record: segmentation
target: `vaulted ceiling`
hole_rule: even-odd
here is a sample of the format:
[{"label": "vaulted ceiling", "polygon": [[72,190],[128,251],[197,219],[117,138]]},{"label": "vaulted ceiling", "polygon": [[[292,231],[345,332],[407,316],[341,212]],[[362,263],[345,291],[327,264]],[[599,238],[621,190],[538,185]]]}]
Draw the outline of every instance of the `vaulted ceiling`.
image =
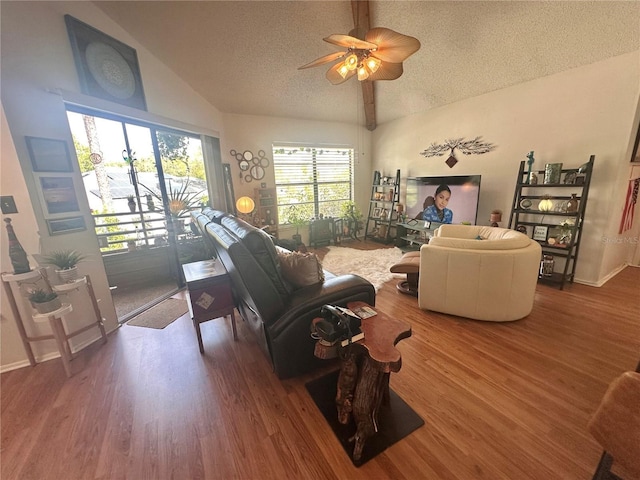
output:
[{"label": "vaulted ceiling", "polygon": [[[298,67],[336,49],[322,38],[334,33],[348,33],[353,27],[351,3],[346,1],[115,1],[95,2],[102,10],[220,111],[227,113],[273,116],[364,124],[362,93],[356,78],[334,87],[325,79],[325,72],[330,65],[304,70]],[[370,1],[370,25],[387,27],[420,40],[422,48],[404,62],[404,74],[396,80],[375,82],[376,112],[378,124],[530,80],[633,51],[640,52],[640,2],[524,1]],[[150,81],[142,70],[143,82]]]}]

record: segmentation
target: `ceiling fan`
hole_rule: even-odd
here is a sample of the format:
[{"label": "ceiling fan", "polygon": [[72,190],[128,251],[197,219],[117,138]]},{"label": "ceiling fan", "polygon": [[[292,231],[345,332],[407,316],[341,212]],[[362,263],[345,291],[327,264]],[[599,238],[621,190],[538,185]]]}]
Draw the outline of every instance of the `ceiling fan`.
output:
[{"label": "ceiling fan", "polygon": [[402,62],[420,48],[420,43],[416,38],[398,33],[390,29],[382,27],[377,27],[367,31],[363,40],[350,35],[334,34],[322,39],[327,42],[347,49],[347,50],[328,54],[298,68],[305,69],[344,59],[344,61],[337,62],[327,71],[326,76],[329,81],[335,85],[342,83],[356,74],[359,81],[368,80],[392,80],[401,76],[403,72]]},{"label": "ceiling fan", "polygon": [[368,130],[373,131],[376,127],[374,80],[392,80],[401,76],[403,72],[402,62],[420,48],[420,43],[416,38],[401,34],[390,29],[381,27],[370,29],[369,12],[369,0],[351,0],[354,29],[347,35],[337,34],[324,38],[327,42],[348,49],[345,51],[335,52],[319,58],[299,68],[304,69],[342,60],[333,65],[326,74],[327,79],[334,85],[342,83],[357,74],[362,89],[366,126]]}]

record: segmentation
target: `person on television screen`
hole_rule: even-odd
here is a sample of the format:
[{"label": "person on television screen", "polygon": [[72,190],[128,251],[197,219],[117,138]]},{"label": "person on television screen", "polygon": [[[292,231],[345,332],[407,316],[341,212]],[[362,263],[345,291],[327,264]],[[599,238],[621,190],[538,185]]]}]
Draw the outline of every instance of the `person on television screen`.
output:
[{"label": "person on television screen", "polygon": [[453,211],[447,208],[446,207],[451,196],[451,191],[448,185],[441,184],[436,190],[433,203],[425,208],[423,212],[423,220],[451,224],[453,219]]}]

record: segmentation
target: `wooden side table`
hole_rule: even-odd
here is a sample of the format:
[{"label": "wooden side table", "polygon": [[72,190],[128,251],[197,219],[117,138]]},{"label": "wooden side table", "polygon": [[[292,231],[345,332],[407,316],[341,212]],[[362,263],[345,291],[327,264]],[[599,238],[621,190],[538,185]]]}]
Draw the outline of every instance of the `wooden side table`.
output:
[{"label": "wooden side table", "polygon": [[[363,447],[367,439],[377,432],[377,418],[380,402],[389,400],[389,378],[391,372],[398,372],[402,364],[400,351],[394,346],[401,340],[411,336],[411,326],[406,322],[393,318],[374,308],[377,313],[375,316],[362,320],[361,328],[364,333],[364,338],[344,348],[337,388],[336,401],[339,422],[344,425],[348,423],[352,414],[357,427],[353,455],[353,460],[357,462],[361,459]],[[317,342],[314,354],[320,358],[335,358],[339,346],[326,347]],[[346,305],[351,311],[361,306],[370,306],[363,302],[351,302]]]},{"label": "wooden side table", "polygon": [[189,312],[192,318],[197,337],[200,353],[204,353],[200,324],[216,318],[230,316],[234,339],[237,341],[237,334],[234,311],[235,303],[233,298],[229,276],[223,264],[218,260],[213,259],[185,264],[182,267],[187,287]]}]

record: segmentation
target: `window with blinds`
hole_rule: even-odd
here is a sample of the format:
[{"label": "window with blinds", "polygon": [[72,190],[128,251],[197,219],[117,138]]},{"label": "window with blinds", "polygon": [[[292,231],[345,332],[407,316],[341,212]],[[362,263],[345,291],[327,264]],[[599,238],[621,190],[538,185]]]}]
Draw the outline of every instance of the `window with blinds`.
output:
[{"label": "window with blinds", "polygon": [[353,166],[354,148],[333,148],[306,146],[281,146],[273,145],[273,160],[278,206],[278,216],[281,224],[296,224],[299,219],[308,220],[321,214],[327,217],[341,217],[341,205],[346,201],[352,200],[353,184]]}]

